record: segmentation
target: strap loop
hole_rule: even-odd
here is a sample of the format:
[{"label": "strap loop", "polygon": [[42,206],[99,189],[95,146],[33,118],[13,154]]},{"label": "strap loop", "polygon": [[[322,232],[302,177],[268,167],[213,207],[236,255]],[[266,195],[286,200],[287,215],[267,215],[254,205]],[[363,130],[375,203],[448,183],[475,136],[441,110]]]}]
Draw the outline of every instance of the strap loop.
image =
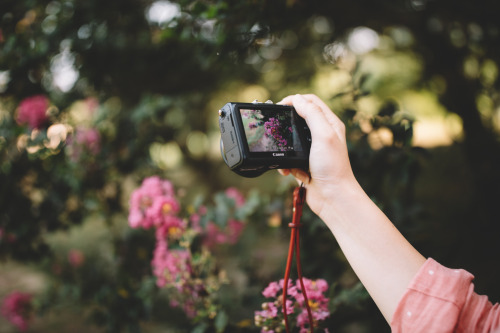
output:
[{"label": "strap loop", "polygon": [[302,210],[306,195],[306,189],[302,183],[300,187],[295,187],[293,194],[293,213],[292,222],[288,224],[291,229],[291,235],[286,269],[285,272],[283,290],[283,309],[286,331],[290,332],[289,327],[287,309],[286,303],[289,277],[290,276],[291,264],[295,249],[296,255],[296,263],[298,276],[301,287],[302,293],[304,297],[304,301],[308,314],[310,328],[310,332],[312,333],[314,328],[314,323],[305,287],[303,281],[300,257],[299,234],[301,225],[300,221],[302,214]]}]

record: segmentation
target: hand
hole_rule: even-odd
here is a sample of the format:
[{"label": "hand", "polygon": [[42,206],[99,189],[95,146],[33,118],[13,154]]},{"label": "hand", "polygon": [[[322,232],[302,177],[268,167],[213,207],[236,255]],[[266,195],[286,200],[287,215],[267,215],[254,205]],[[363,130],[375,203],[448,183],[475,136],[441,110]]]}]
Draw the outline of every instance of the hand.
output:
[{"label": "hand", "polygon": [[309,163],[310,175],[301,169],[284,169],[279,172],[284,175],[292,174],[298,181],[303,182],[307,189],[307,201],[309,206],[316,214],[320,216],[326,204],[333,202],[337,199],[341,199],[343,192],[353,185],[359,186],[353,174],[348,156],[345,133],[345,125],[330,109],[321,99],[314,95],[293,95],[283,99],[280,104],[293,105],[300,116],[304,118],[311,131],[312,141]]}]

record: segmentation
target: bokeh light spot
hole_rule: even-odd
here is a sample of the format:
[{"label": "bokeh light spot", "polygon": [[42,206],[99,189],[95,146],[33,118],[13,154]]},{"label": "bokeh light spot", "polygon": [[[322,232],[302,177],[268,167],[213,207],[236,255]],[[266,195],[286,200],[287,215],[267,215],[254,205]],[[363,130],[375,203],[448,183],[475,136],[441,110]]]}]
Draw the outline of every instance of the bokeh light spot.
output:
[{"label": "bokeh light spot", "polygon": [[192,131],[188,136],[186,141],[187,147],[191,155],[196,158],[200,158],[204,156],[207,152],[209,144],[208,143],[208,139],[206,134],[200,131]]},{"label": "bokeh light spot", "polygon": [[170,169],[174,168],[179,165],[182,160],[182,152],[178,144],[174,140],[163,144],[161,143],[153,143],[150,147],[150,156],[152,160],[159,168],[164,169]]}]

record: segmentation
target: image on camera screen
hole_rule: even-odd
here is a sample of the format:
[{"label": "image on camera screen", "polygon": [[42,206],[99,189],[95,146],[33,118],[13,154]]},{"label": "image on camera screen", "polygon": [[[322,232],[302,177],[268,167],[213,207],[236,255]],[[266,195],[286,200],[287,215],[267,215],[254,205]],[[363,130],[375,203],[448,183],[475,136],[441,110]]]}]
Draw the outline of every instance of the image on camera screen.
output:
[{"label": "image on camera screen", "polygon": [[241,118],[250,152],[275,152],[302,151],[302,148],[292,111],[286,112],[278,112],[270,110],[248,109],[240,109]]}]

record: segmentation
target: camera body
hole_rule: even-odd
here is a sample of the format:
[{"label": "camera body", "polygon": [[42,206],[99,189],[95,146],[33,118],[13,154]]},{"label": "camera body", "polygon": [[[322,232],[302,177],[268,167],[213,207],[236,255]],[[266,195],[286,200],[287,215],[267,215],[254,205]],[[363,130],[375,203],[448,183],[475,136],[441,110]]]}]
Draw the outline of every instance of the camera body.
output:
[{"label": "camera body", "polygon": [[219,111],[219,124],[221,135],[221,154],[225,162],[232,171],[244,177],[256,177],[271,169],[298,168],[308,170],[311,141],[311,133],[304,119],[300,117],[292,106],[271,104],[273,102],[260,103],[255,101],[251,103],[245,103],[231,102],[224,105]]}]

